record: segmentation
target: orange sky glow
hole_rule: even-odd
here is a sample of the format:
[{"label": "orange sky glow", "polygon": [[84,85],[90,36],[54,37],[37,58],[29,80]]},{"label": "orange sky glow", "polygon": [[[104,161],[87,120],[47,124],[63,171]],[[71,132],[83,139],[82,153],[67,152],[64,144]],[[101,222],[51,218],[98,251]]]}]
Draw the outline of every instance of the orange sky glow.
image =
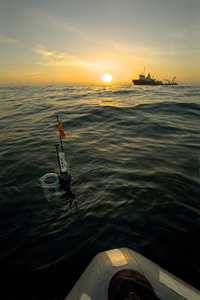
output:
[{"label": "orange sky glow", "polygon": [[0,85],[86,84],[103,84],[102,76],[108,72],[112,77],[112,84],[131,84],[133,78],[137,78],[145,67],[146,75],[149,71],[157,80],[172,79],[175,75],[178,82],[184,84],[200,84],[200,2],[196,0],[187,1],[171,0],[167,1],[151,0],[145,1],[134,0],[100,1],[95,0],[81,1],[68,1],[60,0],[56,2],[51,0],[35,1],[17,0],[1,1],[0,8],[1,12],[0,27],[0,47],[1,51],[0,62]]}]

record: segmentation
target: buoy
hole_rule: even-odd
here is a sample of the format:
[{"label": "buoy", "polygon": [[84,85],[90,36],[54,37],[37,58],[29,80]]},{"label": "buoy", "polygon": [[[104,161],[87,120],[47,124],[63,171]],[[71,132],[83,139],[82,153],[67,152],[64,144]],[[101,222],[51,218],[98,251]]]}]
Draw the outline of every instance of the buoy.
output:
[{"label": "buoy", "polygon": [[58,175],[54,173],[49,173],[39,178],[41,185],[43,189],[43,192],[48,202],[51,202],[56,201],[60,199],[61,191],[60,187],[60,183]]},{"label": "buoy", "polygon": [[[48,173],[43,176],[39,178],[42,188],[43,186],[44,193],[48,201],[54,199],[52,200],[57,200],[58,196],[59,196],[69,190],[69,186],[71,181],[71,175],[67,168],[67,162],[66,162],[64,150],[63,151],[62,137],[66,137],[64,131],[60,128],[62,128],[62,121],[59,121],[58,116],[57,117],[58,126],[60,139],[60,145],[59,143],[53,144],[56,149],[57,156],[59,168],[59,170],[56,175],[56,173]],[[59,151],[59,147],[61,147],[61,151]]]},{"label": "buoy", "polygon": [[59,179],[57,174],[53,173],[49,173],[47,174],[46,174],[39,179],[43,188],[56,188],[59,184]]},{"label": "buoy", "polygon": [[58,116],[57,117],[58,127],[59,131],[60,141],[61,148],[61,152],[58,152],[58,150],[59,144],[54,144],[54,145],[56,148],[57,156],[59,164],[59,169],[60,171],[58,175],[60,182],[60,184],[69,184],[71,180],[71,175],[69,171],[67,169],[67,163],[65,159],[65,154],[63,150],[62,137],[65,137],[65,133],[64,132],[61,128],[62,128],[62,121],[59,121]]}]

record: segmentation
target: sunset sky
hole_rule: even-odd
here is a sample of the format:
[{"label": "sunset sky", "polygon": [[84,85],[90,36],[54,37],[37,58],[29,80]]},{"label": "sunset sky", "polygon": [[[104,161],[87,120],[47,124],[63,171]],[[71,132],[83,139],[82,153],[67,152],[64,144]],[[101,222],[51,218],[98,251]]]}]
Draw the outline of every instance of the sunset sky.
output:
[{"label": "sunset sky", "polygon": [[178,83],[187,84],[200,84],[200,0],[55,0],[0,0],[0,86],[5,85],[31,84],[35,85],[48,84],[101,84],[103,75],[107,73],[112,74],[113,82],[118,84],[131,83],[132,78],[138,78],[139,73],[144,70],[149,71],[159,80],[167,78],[171,80],[175,75]]}]

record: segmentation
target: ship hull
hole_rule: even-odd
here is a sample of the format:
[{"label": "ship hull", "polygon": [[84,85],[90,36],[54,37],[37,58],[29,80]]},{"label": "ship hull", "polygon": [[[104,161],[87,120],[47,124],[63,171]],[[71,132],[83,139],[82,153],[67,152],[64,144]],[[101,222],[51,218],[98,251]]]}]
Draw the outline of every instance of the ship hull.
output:
[{"label": "ship hull", "polygon": [[136,85],[154,85],[152,86],[159,85],[163,85],[162,82],[160,82],[148,81],[150,82],[141,80],[134,79],[132,80],[135,86]]},{"label": "ship hull", "polygon": [[178,83],[165,83],[167,84],[162,84],[165,85],[178,85]]}]

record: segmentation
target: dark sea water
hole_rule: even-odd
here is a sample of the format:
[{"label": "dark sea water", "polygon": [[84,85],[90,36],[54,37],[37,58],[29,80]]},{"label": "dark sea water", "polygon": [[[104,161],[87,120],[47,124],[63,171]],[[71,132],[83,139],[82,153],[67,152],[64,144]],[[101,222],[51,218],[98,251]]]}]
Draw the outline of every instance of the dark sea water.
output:
[{"label": "dark sea water", "polygon": [[[0,236],[1,240],[0,253],[1,286],[0,299],[49,299],[64,299],[88,264],[97,253],[114,248],[127,247],[139,252],[170,272],[192,285],[200,289],[200,126],[200,86],[169,86],[143,87],[128,85],[126,86],[105,87],[87,86],[10,87],[0,88],[0,177]],[[46,173],[54,172],[58,166],[54,143],[59,141],[58,129],[56,118],[57,114],[62,122],[66,137],[62,140],[72,178],[71,189],[68,196],[55,199],[47,198],[38,179]]]}]

